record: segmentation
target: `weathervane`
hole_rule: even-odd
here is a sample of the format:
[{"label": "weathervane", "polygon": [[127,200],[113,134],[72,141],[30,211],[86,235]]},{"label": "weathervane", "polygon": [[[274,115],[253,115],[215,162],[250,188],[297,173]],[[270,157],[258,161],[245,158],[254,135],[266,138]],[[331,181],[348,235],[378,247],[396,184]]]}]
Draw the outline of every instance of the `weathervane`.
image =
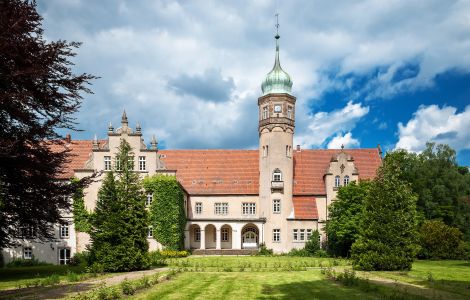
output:
[{"label": "weathervane", "polygon": [[280,38],[279,33],[279,20],[278,22],[279,13],[277,13],[275,14],[276,20],[276,26],[275,24],[276,30],[276,34],[275,38],[278,39]]}]

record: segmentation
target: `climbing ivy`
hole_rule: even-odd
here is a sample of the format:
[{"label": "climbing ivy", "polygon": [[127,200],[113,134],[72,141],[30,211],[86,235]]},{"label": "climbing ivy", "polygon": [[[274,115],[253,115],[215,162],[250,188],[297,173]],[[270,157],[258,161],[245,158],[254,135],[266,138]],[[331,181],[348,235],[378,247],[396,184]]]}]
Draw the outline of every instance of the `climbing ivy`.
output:
[{"label": "climbing ivy", "polygon": [[144,179],[144,186],[147,192],[153,194],[153,200],[150,210],[150,218],[153,228],[154,236],[159,243],[166,249],[173,250],[181,250],[184,246],[184,232],[186,221],[184,206],[184,194],[176,178],[172,176],[159,175],[155,175]]},{"label": "climbing ivy", "polygon": [[[73,217],[74,221],[75,229],[80,232],[90,233],[91,225],[90,221],[93,213],[88,212],[85,206],[84,201],[84,197],[83,188],[81,188],[76,191],[72,198],[73,202],[72,209],[73,207]],[[75,184],[79,182],[77,178],[72,179],[72,184]]]}]

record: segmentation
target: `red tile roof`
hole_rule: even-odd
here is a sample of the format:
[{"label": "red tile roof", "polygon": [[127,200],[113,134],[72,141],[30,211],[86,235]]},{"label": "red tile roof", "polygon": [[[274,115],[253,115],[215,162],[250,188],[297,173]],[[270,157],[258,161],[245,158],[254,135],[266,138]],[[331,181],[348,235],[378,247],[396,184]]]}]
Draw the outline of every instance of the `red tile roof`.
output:
[{"label": "red tile roof", "polygon": [[[258,150],[159,150],[164,162],[168,170],[176,170],[177,178],[189,194],[257,195],[259,191],[259,159]],[[326,195],[323,176],[329,165],[332,156],[340,152],[341,150],[309,150],[294,151],[294,195],[302,196],[313,195]],[[346,153],[352,156],[359,173],[359,179],[365,179],[373,178],[381,160],[377,149],[344,149]],[[92,140],[76,140],[67,145],[71,150],[71,161],[65,167],[61,178],[70,178],[73,174],[73,170],[84,168],[91,152]],[[60,146],[54,145],[59,151]],[[100,141],[101,145],[106,141]]]},{"label": "red tile roof", "polygon": [[[342,150],[331,149],[325,150],[316,149],[314,150],[307,150],[295,151],[294,156],[294,186],[293,191],[294,195],[324,195],[326,194],[323,176],[329,166],[330,161],[332,157]],[[345,149],[344,152],[352,156],[355,165],[359,173],[359,179],[370,179],[374,177],[377,169],[381,163],[381,159],[376,148],[370,149]]]},{"label": "red tile roof", "polygon": [[302,196],[294,196],[293,199],[293,203],[294,209],[295,219],[318,219],[318,212],[316,203],[316,199],[314,197]]},{"label": "red tile roof", "polygon": [[248,194],[257,195],[259,192],[259,185],[258,150],[159,150],[167,169],[172,170],[177,170],[176,174],[177,178],[189,194]]}]

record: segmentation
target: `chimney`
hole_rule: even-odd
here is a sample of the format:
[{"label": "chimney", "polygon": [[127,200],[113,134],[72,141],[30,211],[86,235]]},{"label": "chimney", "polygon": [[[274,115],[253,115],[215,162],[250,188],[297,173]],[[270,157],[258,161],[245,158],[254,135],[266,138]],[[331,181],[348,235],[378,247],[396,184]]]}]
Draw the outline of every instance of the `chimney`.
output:
[{"label": "chimney", "polygon": [[296,148],[297,151],[301,151],[300,145],[297,145]]},{"label": "chimney", "polygon": [[66,135],[65,139],[66,143],[70,144],[71,142],[71,135],[70,134],[66,134]]}]

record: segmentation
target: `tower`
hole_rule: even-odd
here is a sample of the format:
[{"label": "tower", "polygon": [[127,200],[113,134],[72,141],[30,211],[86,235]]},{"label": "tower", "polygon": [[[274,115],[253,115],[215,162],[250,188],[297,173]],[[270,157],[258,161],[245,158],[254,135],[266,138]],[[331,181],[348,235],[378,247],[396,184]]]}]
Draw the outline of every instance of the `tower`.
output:
[{"label": "tower", "polygon": [[292,192],[293,188],[293,156],[292,151],[295,122],[295,105],[296,99],[291,93],[292,81],[289,75],[281,68],[279,56],[279,36],[278,31],[275,37],[276,47],[274,67],[266,76],[261,85],[263,95],[258,99],[259,113],[259,156],[260,187],[259,191],[261,214],[266,220],[264,237],[266,245],[278,252],[287,251],[290,243],[287,223],[289,218],[293,218]]}]

